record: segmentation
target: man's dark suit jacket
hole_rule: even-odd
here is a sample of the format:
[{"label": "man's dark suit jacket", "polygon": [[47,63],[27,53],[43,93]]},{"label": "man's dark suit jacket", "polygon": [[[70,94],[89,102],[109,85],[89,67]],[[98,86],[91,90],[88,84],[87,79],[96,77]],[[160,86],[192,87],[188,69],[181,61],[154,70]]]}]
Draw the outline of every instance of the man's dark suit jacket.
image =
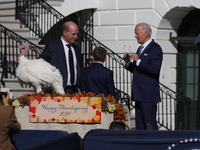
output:
[{"label": "man's dark suit jacket", "polygon": [[127,69],[133,73],[132,94],[133,98],[135,101],[146,102],[159,102],[161,101],[160,97],[159,84],[159,76],[162,62],[163,56],[161,47],[153,40],[144,50],[140,55],[139,57],[141,60],[139,66],[137,66],[135,61],[134,61],[128,65],[126,69]]},{"label": "man's dark suit jacket", "polygon": [[[48,42],[45,46],[45,48],[42,53],[39,57],[45,60],[58,69],[59,69],[60,72],[63,78],[63,87],[66,92],[67,81],[68,75],[66,59],[65,54],[64,48],[62,43],[61,39],[59,39],[51,42]],[[77,89],[80,88],[81,68],[81,50],[74,44],[72,45],[74,49],[76,54],[77,64],[77,82],[76,80],[77,85]]]},{"label": "man's dark suit jacket", "polygon": [[103,94],[106,96],[109,94],[115,97],[115,89],[113,77],[113,71],[103,66],[103,64],[99,63],[93,63],[93,65],[89,67],[84,69],[82,76],[81,89],[87,93],[88,92],[92,92],[96,94]]}]

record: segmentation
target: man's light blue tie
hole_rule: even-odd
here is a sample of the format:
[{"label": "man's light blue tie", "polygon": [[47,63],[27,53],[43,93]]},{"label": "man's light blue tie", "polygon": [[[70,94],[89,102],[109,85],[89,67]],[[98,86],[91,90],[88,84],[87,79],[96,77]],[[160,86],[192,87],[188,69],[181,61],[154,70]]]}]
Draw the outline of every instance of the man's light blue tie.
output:
[{"label": "man's light blue tie", "polygon": [[142,50],[144,46],[142,44],[139,50],[139,53],[138,54],[140,55]]}]

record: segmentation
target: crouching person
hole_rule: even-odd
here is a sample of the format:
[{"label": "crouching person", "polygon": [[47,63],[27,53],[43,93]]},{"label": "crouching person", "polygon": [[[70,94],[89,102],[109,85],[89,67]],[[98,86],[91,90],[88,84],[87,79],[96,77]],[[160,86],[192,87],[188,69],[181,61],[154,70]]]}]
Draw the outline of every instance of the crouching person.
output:
[{"label": "crouching person", "polygon": [[9,104],[9,92],[7,92],[7,96],[5,98],[4,94],[0,99],[3,99],[3,104],[0,104],[0,149],[3,150],[12,150],[16,149],[12,143],[11,144],[11,139],[12,135],[17,133],[21,131],[21,126],[19,122],[18,122],[15,114]]}]

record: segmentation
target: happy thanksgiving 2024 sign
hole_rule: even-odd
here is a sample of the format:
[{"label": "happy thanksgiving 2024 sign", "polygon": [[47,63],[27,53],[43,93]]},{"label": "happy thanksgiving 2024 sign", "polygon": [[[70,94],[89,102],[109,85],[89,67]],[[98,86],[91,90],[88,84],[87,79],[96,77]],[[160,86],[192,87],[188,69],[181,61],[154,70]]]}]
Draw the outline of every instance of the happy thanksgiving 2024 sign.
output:
[{"label": "happy thanksgiving 2024 sign", "polygon": [[70,123],[101,123],[101,97],[29,97],[29,122],[51,122]]}]

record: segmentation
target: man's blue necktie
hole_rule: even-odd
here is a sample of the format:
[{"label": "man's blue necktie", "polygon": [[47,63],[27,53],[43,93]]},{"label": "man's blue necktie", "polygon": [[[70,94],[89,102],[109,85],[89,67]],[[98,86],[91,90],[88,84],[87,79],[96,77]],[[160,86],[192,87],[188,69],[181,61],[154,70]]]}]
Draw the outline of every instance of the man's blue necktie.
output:
[{"label": "man's blue necktie", "polygon": [[142,50],[144,46],[142,44],[139,50],[139,53],[138,54],[140,55]]},{"label": "man's blue necktie", "polygon": [[71,49],[72,44],[71,46],[71,44],[67,44],[67,46],[69,49],[68,53],[69,61],[70,74],[71,76],[70,77],[70,81],[73,86],[74,83],[74,73],[75,75],[74,70],[74,66],[73,55]]}]

